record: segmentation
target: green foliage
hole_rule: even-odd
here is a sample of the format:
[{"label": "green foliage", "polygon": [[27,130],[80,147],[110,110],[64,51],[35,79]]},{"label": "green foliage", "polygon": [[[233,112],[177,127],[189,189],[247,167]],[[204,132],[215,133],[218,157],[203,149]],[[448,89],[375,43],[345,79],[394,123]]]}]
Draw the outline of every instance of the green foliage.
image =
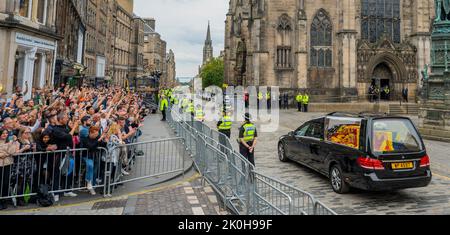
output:
[{"label": "green foliage", "polygon": [[222,87],[224,79],[224,63],[223,59],[217,58],[213,58],[213,59],[203,66],[200,76],[202,79],[202,84],[203,88],[206,88],[210,86],[215,86]]}]

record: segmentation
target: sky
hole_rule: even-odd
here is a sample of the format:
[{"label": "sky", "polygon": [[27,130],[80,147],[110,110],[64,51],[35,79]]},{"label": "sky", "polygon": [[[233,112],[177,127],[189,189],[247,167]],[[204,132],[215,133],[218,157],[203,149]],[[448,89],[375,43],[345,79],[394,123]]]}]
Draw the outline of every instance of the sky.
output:
[{"label": "sky", "polygon": [[156,19],[156,31],[161,34],[163,40],[167,41],[167,50],[172,49],[175,53],[177,77],[194,77],[198,72],[198,66],[201,65],[203,57],[203,47],[206,37],[207,26],[209,20],[211,25],[211,34],[213,42],[214,52],[214,56],[219,56],[224,47],[224,33],[226,14],[228,11],[229,0],[134,0],[134,13],[141,17],[152,17]]}]

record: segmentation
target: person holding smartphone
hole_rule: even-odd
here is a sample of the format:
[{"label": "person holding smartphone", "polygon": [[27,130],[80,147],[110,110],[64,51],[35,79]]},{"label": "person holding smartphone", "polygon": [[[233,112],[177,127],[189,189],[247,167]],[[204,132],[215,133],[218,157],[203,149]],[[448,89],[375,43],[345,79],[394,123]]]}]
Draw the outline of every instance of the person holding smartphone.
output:
[{"label": "person holding smartphone", "polygon": [[[12,169],[14,182],[16,182],[17,192],[18,195],[22,195],[26,194],[27,188],[33,188],[35,187],[34,183],[31,179],[38,179],[34,177],[37,169],[36,161],[35,160],[35,156],[30,153],[36,152],[36,145],[32,138],[32,133],[30,128],[24,128],[19,130],[19,135],[17,141],[19,145],[19,155],[14,158],[14,164]],[[18,198],[17,202],[18,206],[26,206],[26,202],[24,198]]]},{"label": "person holding smartphone", "polygon": [[[12,195],[9,188],[10,184],[10,177],[12,172],[12,168],[14,161],[13,155],[19,151],[19,147],[18,143],[13,141],[9,141],[8,132],[5,128],[0,131],[0,186],[1,184],[0,193],[1,191],[0,197],[7,197]],[[7,200],[0,200],[0,210],[7,209]]]}]

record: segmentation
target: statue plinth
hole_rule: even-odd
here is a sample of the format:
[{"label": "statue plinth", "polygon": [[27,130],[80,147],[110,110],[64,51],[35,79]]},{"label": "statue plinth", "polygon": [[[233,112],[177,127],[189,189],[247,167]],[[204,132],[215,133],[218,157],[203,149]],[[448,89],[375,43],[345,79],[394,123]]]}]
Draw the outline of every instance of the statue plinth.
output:
[{"label": "statue plinth", "polygon": [[423,96],[420,103],[419,120],[419,129],[424,138],[442,141],[450,142],[450,72],[444,72],[441,74],[431,74],[428,80],[424,82],[423,91]]},{"label": "statue plinth", "polygon": [[432,68],[433,74],[442,74],[446,71],[450,71],[449,59],[450,57],[450,21],[442,21],[434,24],[434,28],[431,37],[432,43],[431,54]]},{"label": "statue plinth", "polygon": [[450,11],[450,0],[435,0],[436,18],[433,27],[431,38],[432,42],[431,55],[431,62],[432,74],[428,76],[428,65],[422,73],[424,81],[422,89],[419,116],[419,128],[421,133],[425,138],[442,141],[450,142],[450,20],[449,22],[450,14],[446,13]]}]

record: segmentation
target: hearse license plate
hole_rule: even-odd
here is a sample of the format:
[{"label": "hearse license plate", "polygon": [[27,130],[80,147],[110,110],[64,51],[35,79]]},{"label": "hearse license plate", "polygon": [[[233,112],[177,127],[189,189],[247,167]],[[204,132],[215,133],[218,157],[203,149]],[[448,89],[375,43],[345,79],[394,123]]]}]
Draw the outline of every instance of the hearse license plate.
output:
[{"label": "hearse license plate", "polygon": [[399,163],[392,163],[392,169],[395,170],[410,169],[414,168],[414,163],[412,162],[403,162]]}]

